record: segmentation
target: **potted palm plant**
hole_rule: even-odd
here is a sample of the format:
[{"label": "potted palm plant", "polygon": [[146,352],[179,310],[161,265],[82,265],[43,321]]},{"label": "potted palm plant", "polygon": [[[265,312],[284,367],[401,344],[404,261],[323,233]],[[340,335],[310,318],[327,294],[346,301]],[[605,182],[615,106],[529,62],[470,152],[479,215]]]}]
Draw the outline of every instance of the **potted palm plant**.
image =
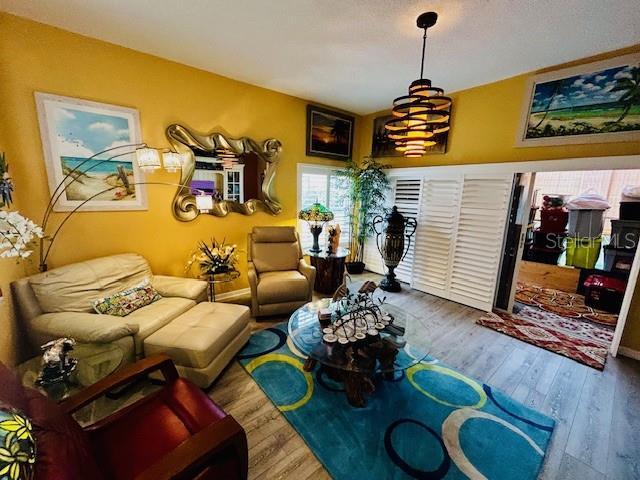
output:
[{"label": "potted palm plant", "polygon": [[337,172],[339,176],[347,178],[350,182],[350,188],[348,194],[350,205],[349,219],[350,223],[349,236],[349,247],[350,253],[346,263],[348,273],[363,273],[365,266],[363,259],[365,240],[373,234],[372,223],[373,217],[383,211],[386,198],[386,192],[389,188],[389,181],[383,169],[390,167],[380,163],[375,159],[366,156],[361,165],[349,160],[345,169]]}]

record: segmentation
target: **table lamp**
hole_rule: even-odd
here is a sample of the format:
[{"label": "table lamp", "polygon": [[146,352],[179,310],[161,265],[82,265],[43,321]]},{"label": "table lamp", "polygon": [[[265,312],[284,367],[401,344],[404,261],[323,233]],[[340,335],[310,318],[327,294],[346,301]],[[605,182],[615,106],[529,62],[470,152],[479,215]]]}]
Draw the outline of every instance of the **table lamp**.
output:
[{"label": "table lamp", "polygon": [[322,250],[319,245],[319,236],[322,231],[324,223],[333,220],[334,214],[324,206],[318,202],[315,202],[311,207],[304,209],[299,212],[298,218],[306,221],[309,225],[310,230],[313,236],[313,245],[309,252],[318,253]]}]

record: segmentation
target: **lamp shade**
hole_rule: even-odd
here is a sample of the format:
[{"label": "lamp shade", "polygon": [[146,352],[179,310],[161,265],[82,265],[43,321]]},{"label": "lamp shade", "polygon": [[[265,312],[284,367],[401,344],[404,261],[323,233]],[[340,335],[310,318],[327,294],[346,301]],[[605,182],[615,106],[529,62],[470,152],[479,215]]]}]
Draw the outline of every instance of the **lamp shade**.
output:
[{"label": "lamp shade", "polygon": [[182,168],[184,164],[185,158],[185,154],[170,151],[162,153],[162,160],[164,168],[169,172],[175,172]]},{"label": "lamp shade", "polygon": [[318,202],[315,202],[312,206],[307,208],[300,211],[298,217],[299,219],[304,220],[308,222],[319,223],[323,223],[334,219],[334,214],[324,206]]},{"label": "lamp shade", "polygon": [[198,195],[195,197],[196,203],[196,207],[201,213],[206,213],[213,209],[214,204],[212,196],[203,194],[204,195]]},{"label": "lamp shade", "polygon": [[385,127],[388,131],[388,138],[395,142],[397,151],[403,152],[405,157],[420,157],[425,154],[427,148],[436,144],[435,135],[450,130],[450,111],[452,102],[450,98],[445,96],[443,90],[432,86],[430,79],[421,79],[413,82],[409,89],[409,95],[402,96],[395,99],[392,111],[393,118],[386,122]]},{"label": "lamp shade", "polygon": [[441,88],[433,87],[431,81],[423,77],[427,34],[427,29],[435,25],[438,15],[434,12],[426,12],[419,16],[416,23],[418,27],[424,30],[423,39],[420,78],[410,84],[408,93],[393,100],[392,117],[385,125],[389,139],[395,142],[396,150],[402,152],[405,157],[420,157],[424,155],[428,148],[437,144],[437,135],[446,132],[450,129],[450,115],[452,102],[451,98],[444,96],[444,92]]},{"label": "lamp shade", "polygon": [[144,147],[146,148],[140,148],[135,150],[137,165],[144,171],[152,171],[157,169],[161,167],[161,161],[159,152],[155,149]]},{"label": "lamp shade", "polygon": [[237,156],[235,152],[230,149],[226,148],[219,147],[215,149],[216,157],[225,159],[223,158],[237,159]]}]

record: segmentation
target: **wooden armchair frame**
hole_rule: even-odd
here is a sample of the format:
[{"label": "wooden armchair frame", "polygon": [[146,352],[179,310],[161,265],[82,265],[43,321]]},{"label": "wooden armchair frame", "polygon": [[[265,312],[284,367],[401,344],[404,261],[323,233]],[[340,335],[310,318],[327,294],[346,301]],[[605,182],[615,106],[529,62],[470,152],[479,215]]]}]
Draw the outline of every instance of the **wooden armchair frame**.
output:
[{"label": "wooden armchair frame", "polygon": [[[240,464],[240,479],[246,479],[248,470],[248,455],[246,433],[234,418],[228,415],[193,435],[160,460],[136,477],[136,480],[185,480],[195,478],[217,455],[226,450],[233,450]],[[103,379],[59,404],[69,415],[111,391],[144,377],[151,373],[160,370],[167,382],[175,381],[179,376],[174,364],[167,355],[161,354],[145,358]]]}]

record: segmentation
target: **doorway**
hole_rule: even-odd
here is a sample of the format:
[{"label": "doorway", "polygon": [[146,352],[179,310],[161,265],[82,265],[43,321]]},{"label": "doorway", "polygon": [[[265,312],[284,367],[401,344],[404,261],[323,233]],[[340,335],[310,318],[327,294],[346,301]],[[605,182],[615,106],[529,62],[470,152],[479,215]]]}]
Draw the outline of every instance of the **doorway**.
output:
[{"label": "doorway", "polygon": [[[640,185],[640,169],[622,170],[589,170],[533,172],[519,175],[520,181],[513,198],[502,266],[499,293],[495,301],[499,320],[487,322],[487,326],[570,357],[596,368],[602,368],[613,342],[616,351],[637,276],[637,267],[634,263],[640,236],[640,198],[622,197],[623,188],[629,185]],[[607,209],[600,210],[603,202],[609,204]],[[584,210],[574,210],[579,204]]]},{"label": "doorway", "polygon": [[[536,173],[545,172],[595,171],[607,169],[620,170],[636,169],[640,163],[640,155],[593,157],[538,161],[445,166],[393,168],[387,171],[393,187],[388,199],[390,205],[395,204],[402,206],[404,213],[418,219],[418,229],[412,242],[412,248],[403,261],[403,279],[413,288],[488,312],[496,309],[510,312],[513,306],[524,245],[524,234],[533,200]],[[640,262],[637,255],[629,275],[629,280],[610,350],[611,355],[616,356],[633,295],[633,288],[640,272]],[[373,237],[366,242],[364,255],[368,270],[380,273],[384,270]],[[510,228],[514,225],[521,227],[521,234],[511,236],[511,254],[513,261],[509,262],[507,248]],[[453,291],[457,281],[465,281],[464,297]],[[460,221],[460,213],[473,215],[471,225]],[[458,242],[464,247],[471,247],[477,250],[471,255],[458,248]],[[476,230],[490,234],[479,242]],[[491,224],[476,221],[483,216],[491,217]],[[471,270],[463,274],[455,270],[461,266]],[[488,195],[498,196],[497,200],[486,202]],[[475,240],[467,240],[469,228]],[[505,305],[500,305],[500,294],[504,297]],[[496,184],[487,190],[486,184]],[[483,203],[475,205],[476,198]],[[478,261],[491,263],[479,265]],[[505,288],[504,281],[511,283]],[[520,199],[513,200],[516,193]],[[465,199],[465,190],[470,195]]]}]

